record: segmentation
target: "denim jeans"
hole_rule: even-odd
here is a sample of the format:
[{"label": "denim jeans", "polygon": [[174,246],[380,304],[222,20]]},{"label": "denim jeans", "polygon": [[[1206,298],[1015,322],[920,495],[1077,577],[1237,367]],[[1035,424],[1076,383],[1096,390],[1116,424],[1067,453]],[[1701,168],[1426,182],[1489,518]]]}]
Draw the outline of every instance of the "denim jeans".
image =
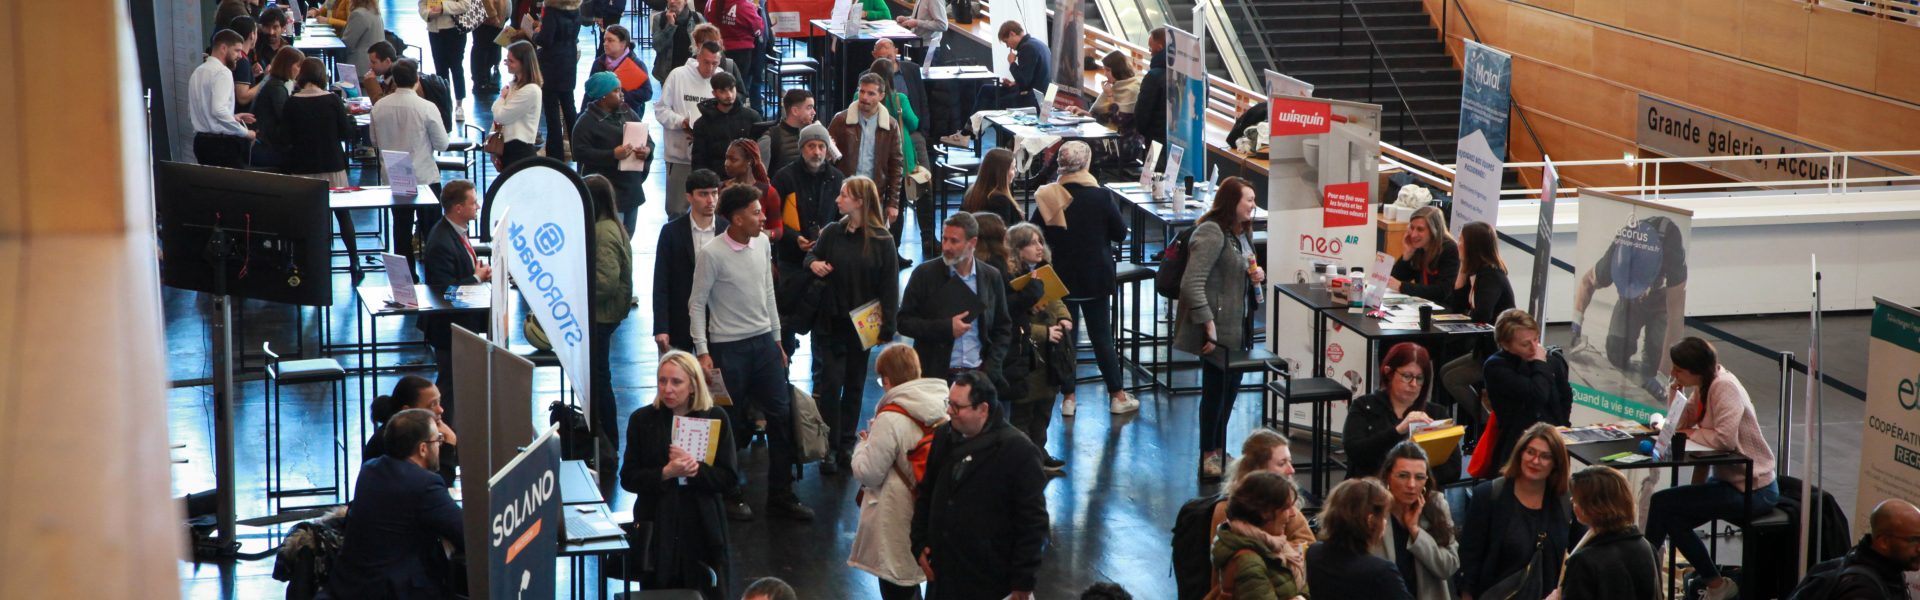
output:
[{"label": "denim jeans", "polygon": [[1203,358],[1201,362],[1201,397],[1199,423],[1201,430],[1199,438],[1201,453],[1225,449],[1228,425],[1232,414],[1240,382],[1238,377],[1230,381],[1225,369],[1212,360]]},{"label": "denim jeans", "polygon": [[1763,515],[1772,510],[1780,498],[1778,481],[1753,490],[1751,509],[1746,515],[1742,515],[1744,496],[1739,489],[1724,481],[1710,479],[1706,483],[1674,487],[1654,493],[1650,500],[1645,536],[1657,553],[1665,540],[1670,538],[1679,551],[1705,580],[1716,578],[1720,573],[1703,541],[1694,533],[1694,528],[1716,519],[1744,523],[1754,516]]},{"label": "denim jeans", "polygon": [[1087,298],[1069,298],[1064,301],[1077,324],[1084,329],[1092,344],[1098,368],[1109,395],[1123,390],[1122,373],[1114,340],[1110,312],[1113,298],[1110,294]]},{"label": "denim jeans", "polygon": [[862,348],[849,332],[837,331],[851,327],[834,325],[828,331],[816,330],[812,336],[814,393],[824,420],[831,429],[832,451],[840,453],[848,460],[855,446],[859,420],[862,415],[870,351]]},{"label": "denim jeans", "polygon": [[[766,428],[769,450],[767,478],[770,499],[775,494],[790,493],[795,452],[787,371],[777,342],[779,333],[770,331],[753,337],[729,342],[711,342],[708,347],[712,362],[722,373],[726,388],[740,411],[731,414],[744,415],[746,406],[757,407],[767,420]],[[751,431],[752,427],[743,417],[731,424],[736,432]]]}]

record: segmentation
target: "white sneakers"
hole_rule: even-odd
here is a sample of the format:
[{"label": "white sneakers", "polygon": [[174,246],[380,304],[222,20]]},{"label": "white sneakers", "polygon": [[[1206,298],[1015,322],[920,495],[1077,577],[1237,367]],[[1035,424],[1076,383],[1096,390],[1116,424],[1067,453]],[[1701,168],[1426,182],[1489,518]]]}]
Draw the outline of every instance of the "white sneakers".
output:
[{"label": "white sneakers", "polygon": [[1076,403],[1074,397],[1067,397],[1063,399],[1060,409],[1061,416],[1064,418],[1071,418],[1075,415]]},{"label": "white sneakers", "polygon": [[1127,414],[1137,412],[1140,407],[1139,401],[1131,393],[1123,392],[1119,396],[1111,399],[1110,404],[1110,412],[1116,415]]},{"label": "white sneakers", "polygon": [[941,137],[940,140],[943,144],[950,146],[964,148],[970,148],[973,144],[972,138],[964,133],[957,132]]}]

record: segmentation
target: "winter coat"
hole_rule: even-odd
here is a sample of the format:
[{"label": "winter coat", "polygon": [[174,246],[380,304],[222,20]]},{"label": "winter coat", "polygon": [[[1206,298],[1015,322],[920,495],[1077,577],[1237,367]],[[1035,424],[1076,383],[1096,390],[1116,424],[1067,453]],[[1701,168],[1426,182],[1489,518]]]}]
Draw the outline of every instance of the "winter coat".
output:
[{"label": "winter coat", "polygon": [[[1245,535],[1223,524],[1215,529],[1215,538],[1211,550],[1211,563],[1218,586],[1236,600],[1289,600],[1308,593],[1306,581],[1296,581],[1290,569],[1276,557],[1266,541]],[[1231,573],[1231,581],[1226,580]]]},{"label": "winter coat", "polygon": [[1207,221],[1195,227],[1187,243],[1188,261],[1182,280],[1174,348],[1198,355],[1207,343],[1205,323],[1214,322],[1216,353],[1243,349],[1249,338],[1246,323],[1251,300],[1248,289],[1251,285],[1240,237],[1228,235],[1217,223]]},{"label": "winter coat", "polygon": [[850,350],[858,350],[859,339],[848,316],[849,312],[870,301],[879,300],[881,314],[879,343],[888,343],[895,337],[899,291],[899,275],[894,240],[884,229],[876,228],[877,237],[868,241],[864,232],[848,231],[843,220],[830,223],[823,230],[802,265],[809,269],[817,261],[825,261],[834,268],[824,279],[828,286],[819,300],[813,335],[836,334],[847,336],[838,342]]},{"label": "winter coat", "polygon": [[[917,585],[925,581],[911,546],[911,532],[914,509],[914,487],[912,466],[907,455],[924,436],[921,427],[934,428],[946,421],[948,385],[941,379],[922,378],[899,384],[886,391],[878,403],[866,437],[854,449],[851,468],[854,477],[866,490],[848,564],[897,585]],[[880,411],[878,407],[896,403],[907,411],[906,415]]]},{"label": "winter coat", "polygon": [[997,407],[980,434],[966,439],[950,424],[938,428],[928,460],[925,478],[917,487],[911,534],[913,557],[927,549],[935,576],[926,600],[998,600],[1017,590],[1033,591],[1050,528],[1044,489],[1046,478],[1041,468],[1042,453],[1026,435],[1008,423]]},{"label": "winter coat", "polygon": [[[1395,415],[1387,392],[1382,391],[1358,397],[1350,404],[1343,428],[1343,444],[1348,457],[1348,478],[1376,476],[1383,466],[1385,456],[1397,444],[1409,439],[1411,435],[1398,433],[1397,428],[1403,417]],[[1454,473],[1453,477],[1440,476],[1441,485],[1457,480],[1461,465],[1459,451],[1457,446],[1455,452],[1447,457],[1428,457],[1435,473]],[[1452,418],[1452,412],[1448,407],[1432,403],[1417,402],[1407,410],[1424,412],[1434,420]]]},{"label": "winter coat", "polygon": [[[1433,526],[1424,510],[1419,519],[1420,531],[1409,533],[1408,548],[1416,565],[1418,590],[1416,600],[1451,600],[1454,596],[1449,590],[1452,577],[1459,567],[1459,541],[1456,535],[1443,546],[1427,530]],[[1387,527],[1382,527],[1382,535],[1374,540],[1369,550],[1371,554],[1398,565],[1396,550],[1393,543],[1393,526],[1390,522]],[[1443,494],[1429,494],[1428,501],[1430,506],[1437,507],[1439,514],[1451,514]]]},{"label": "winter coat", "polygon": [[596,294],[593,302],[592,317],[594,322],[604,324],[621,322],[628,316],[633,290],[632,253],[628,237],[618,219],[599,219],[595,225],[596,260],[594,273]]},{"label": "winter coat", "polygon": [[[1061,175],[1057,182],[1041,186],[1035,193],[1036,206],[1030,219],[1041,227],[1047,246],[1053,250],[1055,268],[1070,299],[1107,297],[1113,295],[1117,287],[1116,270],[1113,253],[1117,244],[1127,239],[1130,232],[1117,203],[1122,201],[1111,191],[1103,187],[1087,172]],[[1058,223],[1045,217],[1052,207],[1063,205]],[[1052,200],[1065,196],[1071,200]]]},{"label": "winter coat", "polygon": [[738,98],[731,109],[723,112],[718,107],[718,101],[711,98],[700,102],[697,106],[699,117],[694,124],[692,132],[692,152],[688,160],[694,169],[708,169],[726,178],[724,165],[727,149],[735,139],[756,139],[752,134],[753,125],[761,120],[761,115]]},{"label": "winter coat", "polygon": [[756,48],[758,42],[757,37],[765,25],[758,8],[752,0],[709,0],[705,16],[707,21],[715,24],[721,30],[723,45],[726,51],[749,50]]},{"label": "winter coat", "polygon": [[1662,597],[1657,580],[1657,562],[1651,546],[1638,528],[1630,526],[1622,530],[1605,534],[1593,532],[1568,556],[1560,588],[1562,600],[1656,600]]},{"label": "winter coat", "polygon": [[688,62],[694,58],[691,45],[691,32],[694,27],[706,22],[706,18],[693,9],[690,3],[676,16],[672,25],[667,25],[667,13],[657,9],[651,17],[651,38],[655,56],[651,73],[664,82],[667,75],[673,69]]},{"label": "winter coat", "polygon": [[1309,585],[1317,598],[1326,598],[1344,600],[1413,600],[1393,562],[1368,554],[1358,553],[1324,542],[1317,542],[1308,549],[1306,559]]},{"label": "winter coat", "polygon": [[[885,207],[897,207],[904,159],[901,125],[882,106],[876,113],[873,167],[874,178]],[[830,137],[841,154],[837,166],[842,173],[851,176],[857,174],[863,129],[860,123],[860,109],[857,100],[845,110],[835,115],[828,125]]]},{"label": "winter coat", "polygon": [[597,174],[608,178],[613,186],[618,207],[623,210],[640,206],[645,202],[644,183],[648,175],[647,170],[635,171],[622,170],[613,150],[624,143],[625,125],[631,122],[640,122],[639,116],[623,103],[616,112],[606,112],[596,105],[587,105],[581,112],[572,132],[572,152],[579,165],[581,175]]},{"label": "winter coat", "polygon": [[[718,573],[723,590],[727,584],[730,568],[728,557],[729,531],[722,498],[738,492],[735,447],[726,415],[718,406],[703,412],[690,412],[688,416],[720,420],[720,437],[714,464],[701,464],[697,475],[687,478],[684,485],[676,478],[662,477],[672,439],[673,411],[654,403],[635,410],[628,419],[626,452],[619,471],[622,488],[637,495],[633,505],[635,526],[652,528],[647,553],[652,562],[647,581],[684,581],[710,567]],[[687,547],[706,548],[706,556],[690,556]]]}]

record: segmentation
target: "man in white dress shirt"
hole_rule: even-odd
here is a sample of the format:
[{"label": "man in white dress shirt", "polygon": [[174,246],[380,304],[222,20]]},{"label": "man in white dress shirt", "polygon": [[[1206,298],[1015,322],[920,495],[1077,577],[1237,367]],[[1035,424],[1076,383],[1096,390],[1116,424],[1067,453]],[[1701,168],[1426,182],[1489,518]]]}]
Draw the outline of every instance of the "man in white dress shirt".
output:
[{"label": "man in white dress shirt", "polygon": [[[373,141],[381,150],[407,152],[416,180],[429,185],[435,198],[443,192],[434,153],[446,149],[449,135],[435,104],[417,94],[418,66],[414,60],[402,58],[396,61],[387,71],[394,84],[394,90],[379,100],[371,112],[371,133]],[[395,227],[394,232],[395,253],[417,261],[418,253],[414,243],[415,236],[424,241],[428,230],[438,219],[440,212],[437,206],[429,203],[413,209],[398,208],[394,210]]]},{"label": "man in white dress shirt", "polygon": [[245,41],[236,31],[222,30],[215,34],[207,59],[191,73],[189,84],[189,117],[194,133],[193,152],[199,164],[243,169],[248,167],[251,142],[255,133],[246,127],[255,120],[251,113],[235,113],[235,89],[231,69],[235,61],[244,51]]}]

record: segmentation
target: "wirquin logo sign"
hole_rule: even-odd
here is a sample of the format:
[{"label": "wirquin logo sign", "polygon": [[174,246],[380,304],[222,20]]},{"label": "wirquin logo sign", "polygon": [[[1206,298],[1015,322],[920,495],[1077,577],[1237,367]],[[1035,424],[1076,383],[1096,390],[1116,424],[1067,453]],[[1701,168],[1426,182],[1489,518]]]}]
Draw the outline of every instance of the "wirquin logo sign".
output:
[{"label": "wirquin logo sign", "polygon": [[1290,136],[1328,133],[1331,129],[1332,115],[1331,107],[1328,103],[1282,99],[1272,99],[1270,103],[1270,135],[1275,136]]}]

